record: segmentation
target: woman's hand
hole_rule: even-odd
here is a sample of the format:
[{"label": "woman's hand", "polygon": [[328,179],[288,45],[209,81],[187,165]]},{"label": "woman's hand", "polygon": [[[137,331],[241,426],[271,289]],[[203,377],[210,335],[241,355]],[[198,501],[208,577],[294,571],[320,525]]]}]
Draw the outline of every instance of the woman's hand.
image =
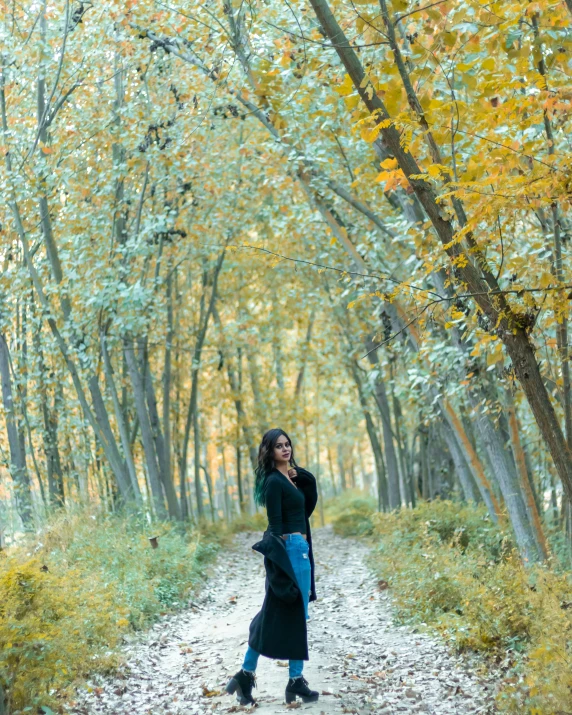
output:
[{"label": "woman's hand", "polygon": [[293,468],[289,468],[288,472],[288,476],[292,479],[295,479],[298,475],[296,469],[292,467]]}]

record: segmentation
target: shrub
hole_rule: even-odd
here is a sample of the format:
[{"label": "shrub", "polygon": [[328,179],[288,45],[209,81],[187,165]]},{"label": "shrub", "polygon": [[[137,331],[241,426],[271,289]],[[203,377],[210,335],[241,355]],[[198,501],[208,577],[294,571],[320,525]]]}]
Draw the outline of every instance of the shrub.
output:
[{"label": "shrub", "polygon": [[373,566],[392,588],[399,619],[434,627],[459,650],[478,651],[508,667],[507,676],[499,697],[499,707],[508,712],[541,715],[570,711],[572,702],[572,584],[570,574],[559,573],[553,564],[525,569],[513,548],[511,537],[491,523],[484,509],[448,502],[437,501],[422,504],[415,509],[387,514],[375,514],[373,518],[376,547],[372,555]]},{"label": "shrub", "polygon": [[376,505],[375,499],[352,489],[329,501],[326,506],[328,521],[332,523],[335,533],[345,536],[369,536],[373,531],[372,517],[375,511]]},{"label": "shrub", "polygon": [[[0,688],[5,688],[11,715],[45,706],[55,707],[72,694],[75,685],[91,673],[108,671],[118,665],[117,648],[126,632],[144,628],[161,614],[183,605],[193,591],[202,584],[204,567],[230,535],[240,530],[261,528],[260,516],[242,518],[229,526],[203,524],[199,530],[186,532],[180,525],[164,523],[149,525],[141,517],[121,515],[106,516],[82,512],[77,514],[60,516],[49,525],[33,543],[0,555]],[[149,544],[150,528],[159,540],[159,549],[152,549]]]}]

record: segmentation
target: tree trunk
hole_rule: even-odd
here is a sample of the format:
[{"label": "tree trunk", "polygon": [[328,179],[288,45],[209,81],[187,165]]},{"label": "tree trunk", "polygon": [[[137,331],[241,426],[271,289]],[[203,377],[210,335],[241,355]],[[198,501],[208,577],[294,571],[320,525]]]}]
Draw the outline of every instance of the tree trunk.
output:
[{"label": "tree trunk", "polygon": [[[375,381],[375,400],[381,417],[384,446],[385,459],[387,472],[389,508],[394,509],[401,507],[400,479],[397,459],[393,441],[393,431],[391,425],[389,402],[382,377],[378,375]],[[372,351],[373,343],[369,338],[366,344],[369,360],[373,366],[379,370],[380,368],[376,351]]]},{"label": "tree trunk", "polygon": [[295,398],[299,398],[300,391],[303,383],[311,341],[313,328],[315,317],[315,309],[312,309],[309,319],[306,335],[302,348],[302,363],[297,376],[295,388]]},{"label": "tree trunk", "polygon": [[200,472],[200,448],[201,444],[200,439],[200,431],[198,415],[198,408],[196,408],[193,413],[193,434],[194,456],[194,474],[195,492],[197,507],[197,515],[200,522],[204,517],[204,509],[202,487]]},{"label": "tree trunk", "polygon": [[89,380],[88,385],[92,399],[94,414],[99,427],[102,438],[107,446],[106,455],[117,482],[122,499],[126,502],[130,502],[134,498],[126,464],[119,452],[111,426],[108,413],[106,408],[97,377],[93,374]]},{"label": "tree trunk", "polygon": [[247,343],[246,350],[246,355],[251,386],[254,399],[254,413],[257,426],[260,433],[264,433],[266,427],[264,413],[263,409],[264,403],[259,377],[259,370],[255,353]]},{"label": "tree trunk", "polygon": [[[337,496],[338,492],[336,485],[335,473],[331,449],[330,445],[328,443],[328,462],[330,471],[330,475],[332,487],[332,492],[334,497]],[[378,492],[378,504],[381,500],[380,492]],[[385,479],[385,471],[383,475]],[[380,486],[378,483],[378,488]],[[381,508],[378,509],[381,511]]]},{"label": "tree trunk", "polygon": [[[482,463],[474,449],[462,423],[449,401],[440,395],[437,388],[433,388],[430,392],[438,404],[444,419],[449,423],[460,450],[471,473],[493,521],[497,524],[500,513],[500,508],[485,473]],[[418,335],[414,325],[408,323],[398,303],[386,303],[384,307],[398,330],[404,329],[408,324],[407,331],[410,345],[413,351],[418,352]],[[411,494],[416,493],[415,488]]]},{"label": "tree trunk", "polygon": [[[164,359],[162,407],[163,416],[162,420],[164,449],[165,469],[171,483],[173,485],[173,473],[171,463],[171,392],[172,372],[171,367],[172,345],[174,337],[173,318],[173,289],[172,268],[170,264],[166,280],[167,306],[167,330]],[[180,518],[180,509],[178,509]]]},{"label": "tree trunk", "polygon": [[2,394],[10,454],[10,471],[14,486],[14,490],[17,508],[25,530],[32,530],[34,525],[30,482],[24,455],[22,453],[13,399],[9,348],[4,334],[0,332],[0,375],[2,386]]},{"label": "tree trunk", "polygon": [[346,478],[345,474],[344,451],[342,446],[338,441],[337,448],[337,457],[340,482],[341,491],[344,492],[347,488]]},{"label": "tree trunk", "polygon": [[[47,372],[41,341],[41,330],[39,326],[34,334],[33,341],[37,363],[38,387],[40,406],[43,422],[42,436],[46,461],[46,467],[48,482],[49,503],[53,506],[63,506],[64,500],[63,477],[58,442],[58,406],[54,403],[54,410],[50,409],[47,385],[45,380]],[[57,401],[57,394],[53,402]]]},{"label": "tree trunk", "polygon": [[[238,383],[237,377],[229,356],[226,356],[225,362],[232,396],[237,413],[238,423],[242,428],[245,439],[248,446],[252,469],[255,470],[257,466],[258,456],[253,431],[244,409]],[[221,335],[221,345],[224,345],[224,335],[220,316],[215,304],[213,307],[213,317]],[[224,356],[224,349],[221,350]]]},{"label": "tree trunk", "polygon": [[421,495],[424,500],[427,501],[431,499],[431,491],[429,481],[429,475],[427,453],[427,430],[423,427],[419,427],[419,434],[420,455],[421,477]]},{"label": "tree trunk", "polygon": [[[7,704],[6,703],[6,698],[3,687],[2,688],[2,684],[0,681],[0,715],[9,715],[8,711],[6,708]],[[0,551],[2,547],[0,543]]]},{"label": "tree trunk", "polygon": [[520,481],[508,462],[506,449],[499,450],[497,436],[491,421],[481,411],[476,414],[476,425],[481,435],[483,443],[487,446],[505,503],[513,529],[518,549],[526,563],[535,563],[544,559],[539,537],[529,516]]},{"label": "tree trunk", "polygon": [[237,423],[236,445],[235,443],[236,455],[236,464],[237,484],[239,507],[239,513],[241,513],[246,507],[243,488],[242,471],[242,460],[240,438],[240,428]]},{"label": "tree trunk", "polygon": [[124,419],[124,413],[121,406],[114,379],[110,357],[107,348],[107,344],[105,335],[101,334],[100,339],[106,383],[112,398],[116,420],[120,434],[121,442],[129,476],[131,486],[131,490],[136,503],[140,506],[142,503],[142,499],[137,477],[136,469],[133,459],[127,426]]},{"label": "tree trunk", "polygon": [[212,481],[209,470],[207,469],[206,462],[206,450],[203,444],[203,460],[204,464],[201,467],[205,475],[205,479],[207,488],[207,491],[211,516],[211,521],[214,523],[216,519],[215,513],[215,509],[213,495],[213,488]]},{"label": "tree trunk", "polygon": [[399,458],[400,484],[400,491],[402,503],[406,505],[410,504],[412,500],[409,490],[409,483],[410,483],[401,435],[401,409],[399,401],[395,394],[393,368],[393,361],[390,361],[390,369],[391,391],[395,428],[395,435]]},{"label": "tree trunk", "polygon": [[159,474],[167,500],[169,518],[180,520],[180,508],[170,469],[170,461],[167,457],[165,443],[159,417],[152,373],[150,367],[146,338],[140,345],[140,359],[142,372],[145,376],[145,390],[150,422],[154,440],[159,469]]},{"label": "tree trunk", "polygon": [[382,451],[375,427],[364,392],[360,374],[355,361],[351,361],[349,365],[351,374],[356,385],[359,400],[366,423],[366,427],[373,453],[376,467],[378,491],[378,505],[380,511],[386,511],[389,506],[388,488]]},{"label": "tree trunk", "polygon": [[482,500],[476,486],[470,470],[461,451],[449,422],[444,419],[441,423],[443,436],[452,459],[455,468],[455,472],[458,478],[464,498],[469,503],[477,503]]},{"label": "tree trunk", "polygon": [[498,523],[501,510],[479,459],[463,427],[459,418],[448,401],[442,398],[439,403],[444,418],[450,426],[453,434],[456,438],[458,447],[467,465],[471,470],[473,476],[483,500],[494,523]]},{"label": "tree trunk", "polygon": [[145,391],[142,378],[135,353],[132,340],[127,338],[124,342],[124,352],[133,391],[135,406],[140,426],[147,470],[155,514],[160,519],[165,519],[167,515],[164,503],[153,435],[145,401]]},{"label": "tree trunk", "polygon": [[505,393],[509,429],[511,443],[519,473],[521,483],[524,493],[529,517],[532,522],[537,542],[541,551],[542,559],[547,559],[549,551],[540,516],[534,496],[531,484],[532,476],[528,471],[525,458],[524,452],[520,438],[518,420],[513,396],[510,388],[506,388]]}]

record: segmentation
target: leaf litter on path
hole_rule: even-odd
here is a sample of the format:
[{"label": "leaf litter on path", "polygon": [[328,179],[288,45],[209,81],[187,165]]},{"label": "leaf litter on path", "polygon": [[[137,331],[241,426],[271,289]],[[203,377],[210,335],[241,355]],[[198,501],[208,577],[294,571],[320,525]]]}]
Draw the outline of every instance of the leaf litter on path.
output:
[{"label": "leaf litter on path", "polygon": [[441,640],[394,623],[390,592],[366,567],[367,546],[361,542],[337,537],[330,528],[315,530],[316,585],[319,600],[310,605],[311,619],[308,624],[310,659],[303,672],[311,687],[321,693],[318,703],[285,705],[284,692],[288,679],[287,662],[260,658],[254,692],[256,708],[241,706],[223,690],[231,676],[240,669],[247,644],[249,622],[259,609],[264,595],[264,571],[261,556],[250,549],[260,534],[239,534],[230,549],[221,554],[199,596],[194,595],[186,610],[163,617],[147,634],[132,639],[125,649],[125,665],[115,677],[99,677],[79,693],[72,712],[93,715],[207,715],[214,713],[251,712],[267,715],[300,708],[324,715],[347,713],[386,715],[425,713],[432,715],[494,714],[495,679],[478,675],[468,660],[451,654]]}]

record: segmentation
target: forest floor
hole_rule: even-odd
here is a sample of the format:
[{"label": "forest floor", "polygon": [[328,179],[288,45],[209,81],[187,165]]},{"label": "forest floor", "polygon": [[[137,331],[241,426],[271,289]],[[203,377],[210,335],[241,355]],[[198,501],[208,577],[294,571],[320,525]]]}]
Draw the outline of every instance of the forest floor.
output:
[{"label": "forest floor", "polygon": [[[328,527],[315,530],[314,543],[318,600],[310,605],[309,637],[310,659],[303,671],[311,687],[320,691],[319,702],[299,706],[320,715],[414,713],[458,715],[494,712],[495,679],[474,661],[453,655],[439,639],[395,623],[389,590],[382,590],[366,562],[368,547],[360,541],[338,537]],[[194,715],[243,711],[233,696],[222,694],[227,681],[239,668],[246,648],[249,622],[259,609],[264,595],[263,557],[249,548],[261,535],[237,534],[231,547],[221,552],[199,597],[194,599],[189,609],[163,618],[146,635],[137,637],[125,647],[125,664],[117,675],[92,682],[89,689],[81,691],[72,712],[84,715]],[[256,712],[260,715],[289,712],[284,700],[284,689],[288,679],[287,663],[261,658],[257,669]]]}]

